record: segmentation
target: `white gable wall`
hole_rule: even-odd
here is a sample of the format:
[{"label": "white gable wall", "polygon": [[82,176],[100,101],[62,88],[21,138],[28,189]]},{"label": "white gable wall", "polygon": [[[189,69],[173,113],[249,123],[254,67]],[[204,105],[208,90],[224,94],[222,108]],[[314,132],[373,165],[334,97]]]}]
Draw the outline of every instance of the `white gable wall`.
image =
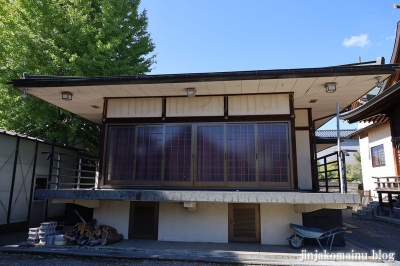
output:
[{"label": "white gable wall", "polygon": [[[371,177],[378,177],[393,176],[396,174],[395,169],[391,136],[390,126],[391,125],[387,124],[383,126],[369,131],[368,136],[360,139],[360,153],[361,155],[362,169],[364,190],[369,190],[374,191],[376,187],[375,181],[377,181]],[[384,148],[385,156],[385,160],[386,166],[372,167],[371,148],[377,146],[383,144]],[[377,197],[376,193],[372,193]]]}]

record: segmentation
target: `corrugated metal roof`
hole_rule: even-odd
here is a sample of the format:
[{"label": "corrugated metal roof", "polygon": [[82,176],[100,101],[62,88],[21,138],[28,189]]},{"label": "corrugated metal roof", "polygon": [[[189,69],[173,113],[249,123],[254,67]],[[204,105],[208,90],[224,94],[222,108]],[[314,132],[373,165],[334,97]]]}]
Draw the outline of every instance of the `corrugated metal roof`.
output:
[{"label": "corrugated metal roof", "polygon": [[23,134],[17,133],[12,131],[8,131],[1,128],[0,129],[0,134],[6,135],[14,137],[17,137],[29,140],[43,143],[56,146],[65,148],[70,149],[77,150],[81,151],[81,149],[69,146],[64,145],[49,141],[40,139],[35,137],[33,137]]},{"label": "corrugated metal roof", "polygon": [[35,141],[46,143],[50,143],[50,142],[37,138],[29,136],[24,134],[20,134],[12,131],[8,131],[0,128],[0,134],[2,134],[17,137],[23,138]]},{"label": "corrugated metal roof", "polygon": [[[317,130],[315,134],[316,134],[316,137],[321,138],[337,138],[337,130]],[[340,137],[343,138],[344,138],[356,132],[356,130],[340,130]]]}]

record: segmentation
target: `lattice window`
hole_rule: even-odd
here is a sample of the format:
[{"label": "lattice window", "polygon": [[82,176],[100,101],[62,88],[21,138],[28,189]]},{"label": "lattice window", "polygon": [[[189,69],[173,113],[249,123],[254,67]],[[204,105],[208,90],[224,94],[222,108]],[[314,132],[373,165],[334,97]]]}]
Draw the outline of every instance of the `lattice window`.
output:
[{"label": "lattice window", "polygon": [[384,148],[383,144],[376,146],[371,148],[372,164],[373,167],[384,166],[385,166],[385,159]]}]

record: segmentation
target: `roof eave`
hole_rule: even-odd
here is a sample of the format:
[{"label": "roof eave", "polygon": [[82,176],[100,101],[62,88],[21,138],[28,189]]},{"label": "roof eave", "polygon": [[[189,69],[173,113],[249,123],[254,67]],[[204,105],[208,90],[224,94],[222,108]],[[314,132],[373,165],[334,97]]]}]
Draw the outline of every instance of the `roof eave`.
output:
[{"label": "roof eave", "polygon": [[269,70],[247,71],[204,73],[171,74],[161,75],[122,76],[106,77],[66,77],[40,76],[40,78],[33,76],[26,79],[15,79],[8,83],[10,85],[16,88],[43,87],[85,86],[102,85],[135,84],[181,83],[190,82],[225,81],[244,80],[267,79],[279,79],[296,78],[319,77],[346,76],[371,74],[369,75],[392,74],[399,68],[397,64],[388,64],[386,65],[350,66],[343,66],[323,68],[284,69],[280,70]]},{"label": "roof eave", "polygon": [[400,95],[400,81],[390,88],[379,94],[374,98],[365,104],[355,109],[342,114],[340,117],[342,120],[346,120],[350,123],[358,122],[359,121],[370,117],[380,113],[384,111],[394,104],[398,102],[398,98]]}]

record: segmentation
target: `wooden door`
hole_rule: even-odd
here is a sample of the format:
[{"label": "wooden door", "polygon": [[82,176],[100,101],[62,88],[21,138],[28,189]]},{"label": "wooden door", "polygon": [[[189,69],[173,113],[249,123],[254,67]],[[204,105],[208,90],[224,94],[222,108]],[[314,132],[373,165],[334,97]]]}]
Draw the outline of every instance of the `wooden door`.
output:
[{"label": "wooden door", "polygon": [[228,212],[229,220],[228,231],[229,229],[229,242],[253,242],[260,243],[260,225],[259,204],[229,204],[229,208]]},{"label": "wooden door", "polygon": [[159,206],[158,202],[131,202],[130,208],[129,223],[129,239],[158,239],[158,220]]}]

